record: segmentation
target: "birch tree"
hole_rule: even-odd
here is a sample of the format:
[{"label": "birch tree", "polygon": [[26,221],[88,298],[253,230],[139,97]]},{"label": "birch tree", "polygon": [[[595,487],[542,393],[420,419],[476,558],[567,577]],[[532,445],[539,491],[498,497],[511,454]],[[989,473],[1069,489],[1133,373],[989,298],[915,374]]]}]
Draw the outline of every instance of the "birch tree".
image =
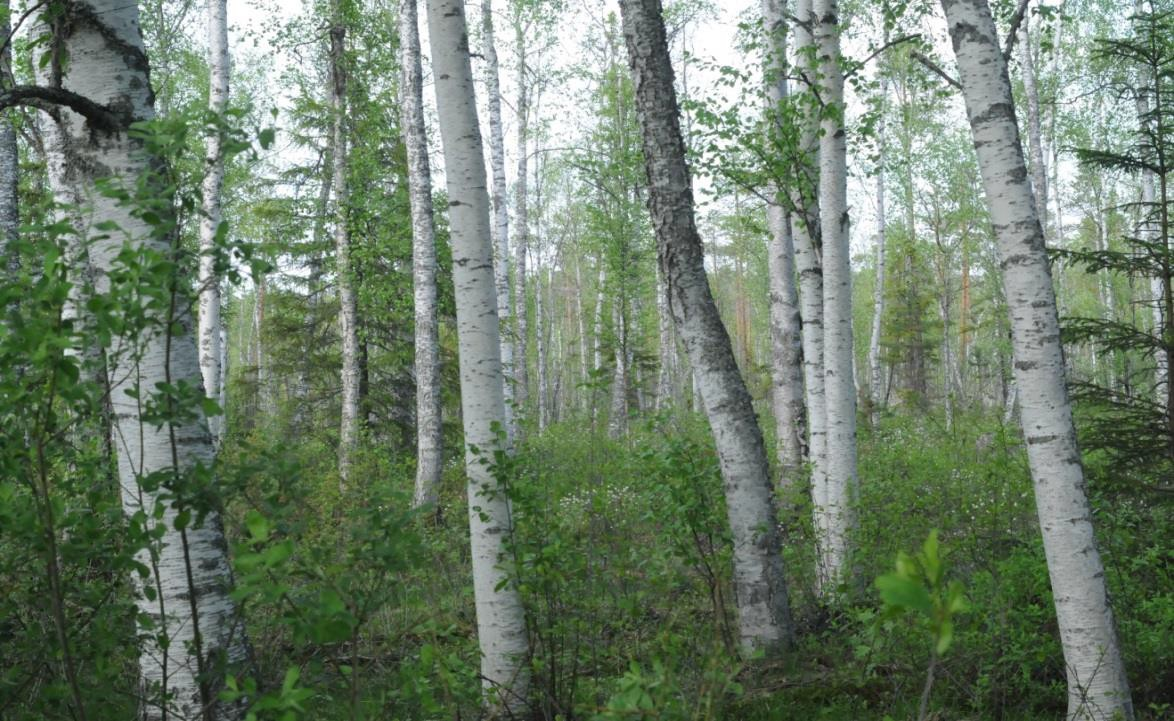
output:
[{"label": "birch tree", "polygon": [[343,13],[342,0],[331,0],[330,49],[330,93],[332,149],[332,176],[336,278],[339,301],[339,328],[342,349],[341,382],[342,389],[338,459],[340,486],[345,488],[349,481],[353,454],[358,442],[359,427],[360,369],[357,304],[350,258],[351,239],[348,218],[349,189],[347,182],[346,80],[345,55],[346,19]]},{"label": "birch tree", "polygon": [[528,86],[526,67],[526,38],[527,26],[518,7],[515,19],[515,30],[518,58],[517,93],[517,175],[515,183],[514,297],[516,304],[516,312],[514,318],[514,346],[513,386],[515,413],[524,417],[528,400],[528,338],[527,261],[530,241],[528,183],[530,90]]},{"label": "birch tree", "polygon": [[[818,544],[827,526],[826,501],[827,425],[824,368],[823,295],[823,270],[820,255],[821,234],[818,189],[819,161],[818,123],[811,98],[814,91],[811,82],[816,75],[813,27],[815,21],[811,0],[796,0],[795,53],[798,60],[800,91],[807,96],[801,107],[799,151],[795,176],[799,180],[789,189],[796,212],[791,218],[796,267],[799,278],[799,295],[808,432],[808,449],[811,465],[810,477],[813,519]],[[817,561],[817,587],[822,585],[825,565],[820,554]]]},{"label": "birch tree", "polygon": [[459,368],[468,482],[469,516],[478,636],[482,655],[481,674],[492,703],[509,713],[521,715],[527,706],[529,679],[527,662],[528,642],[524,614],[518,591],[500,564],[506,541],[512,530],[509,502],[489,463],[497,450],[504,450],[499,431],[504,431],[505,409],[488,193],[480,129],[478,123],[463,0],[427,0],[428,21],[449,204],[459,355]]},{"label": "birch tree", "polygon": [[706,278],[702,243],[696,227],[690,173],[687,165],[660,0],[621,0],[623,30],[636,91],[636,103],[649,185],[648,204],[657,238],[659,264],[664,274],[675,324],[698,378],[703,402],[714,434],[723,479],[733,542],[734,583],[738,609],[740,648],[748,654],[758,650],[777,652],[789,646],[792,633],[778,531],[763,440],[746,387],[738,371],[728,333],[720,319]]},{"label": "birch tree", "polygon": [[421,51],[418,28],[417,0],[401,0],[400,17],[401,83],[400,87],[401,119],[408,159],[413,242],[413,280],[415,321],[414,360],[416,383],[417,467],[413,504],[418,507],[436,503],[442,467],[441,395],[437,306],[437,262],[431,189],[432,185],[423,108],[423,89]]},{"label": "birch tree", "polygon": [[[8,110],[0,110],[0,249],[0,261],[4,266],[0,272],[6,274],[13,271],[16,258],[16,250],[13,246],[17,239],[17,231],[20,223],[18,206],[19,166],[19,155],[16,131]],[[13,87],[11,41],[0,51],[0,87]],[[11,33],[10,3],[5,0],[0,3],[0,37],[9,37]]]},{"label": "birch tree", "polygon": [[[794,488],[803,464],[804,392],[800,311],[795,270],[795,257],[790,214],[776,184],[768,187],[767,219],[770,236],[768,259],[770,291],[770,317],[772,352],[772,403],[776,424],[776,451],[780,469],[779,488]],[[770,132],[782,134],[782,106],[788,95],[784,10],[782,0],[762,0],[763,23],[767,44],[766,83]]]},{"label": "birch tree", "polygon": [[825,595],[848,576],[849,534],[855,525],[854,499],[857,482],[856,455],[856,398],[853,363],[853,352],[846,137],[844,126],[844,81],[840,51],[838,7],[836,0],[814,0],[813,7],[822,104],[820,144],[820,225],[822,232],[824,364],[826,415],[826,472],[824,497],[816,500],[817,509],[822,500],[827,524],[820,536],[821,571],[824,575],[821,590]]},{"label": "birch tree", "polygon": [[[875,271],[873,301],[873,313],[868,355],[869,369],[869,404],[870,424],[874,429],[878,424],[881,410],[884,404],[883,371],[880,354],[882,329],[885,308],[886,218],[885,176],[886,124],[886,104],[888,89],[888,78],[882,74],[880,86],[881,109],[877,128],[878,158],[876,169],[876,204],[877,220],[875,250]],[[884,44],[888,44],[888,34],[886,30]]]},{"label": "birch tree", "polygon": [[493,240],[494,272],[500,331],[502,373],[505,379],[504,391],[507,434],[511,440],[518,435],[514,415],[514,345],[509,336],[512,314],[511,291],[509,273],[510,260],[508,231],[509,221],[505,167],[504,137],[501,114],[501,96],[499,63],[495,45],[492,0],[482,0],[482,30],[486,68],[486,83],[492,182]]},{"label": "birch tree", "polygon": [[[118,473],[123,509],[128,518],[141,520],[148,535],[159,533],[159,543],[135,555],[147,574],[134,574],[140,620],[139,676],[144,698],[141,716],[147,719],[237,719],[244,709],[218,700],[222,663],[233,665],[247,660],[247,643],[230,593],[231,577],[225,536],[216,509],[195,509],[179,500],[192,477],[208,473],[214,448],[200,409],[159,421],[152,405],[174,410],[175,400],[166,387],[202,387],[200,361],[186,305],[173,300],[169,307],[139,299],[152,325],[142,330],[129,323],[123,335],[114,337],[107,352]],[[52,40],[62,51],[46,75],[48,87],[28,88],[29,97],[65,104],[53,114],[54,133],[46,150],[51,188],[59,202],[75,204],[74,224],[90,241],[87,249],[97,294],[110,293],[123,248],[172,262],[178,251],[175,233],[151,227],[129,203],[99,189],[101,183],[133,188],[143,179],[146,186],[160,190],[155,171],[162,159],[152,156],[141,139],[130,133],[131,125],[154,118],[153,98],[136,3],[106,0],[63,2]],[[182,281],[171,272],[167,290],[176,300]]]},{"label": "birch tree", "polygon": [[1056,303],[1042,230],[1023,156],[1008,75],[986,0],[941,0],[958,64],[959,75],[1003,269],[1003,283],[1011,320],[1014,369],[1022,425],[1067,672],[1069,719],[1133,718],[1133,708],[1093,530],[1091,514],[1065,381],[1064,355],[1060,342]]},{"label": "birch tree", "polygon": [[[220,275],[217,269],[217,238],[221,222],[221,197],[225,172],[222,126],[222,117],[227,105],[229,93],[229,63],[226,0],[208,0],[209,111],[215,115],[205,139],[205,163],[202,196],[203,205],[199,233],[200,262],[198,279],[199,295],[198,342],[202,377],[206,396],[216,400],[223,408],[224,400],[221,394],[220,376],[222,324],[221,320]],[[210,424],[214,441],[219,443],[223,431],[220,419],[212,418]]]}]

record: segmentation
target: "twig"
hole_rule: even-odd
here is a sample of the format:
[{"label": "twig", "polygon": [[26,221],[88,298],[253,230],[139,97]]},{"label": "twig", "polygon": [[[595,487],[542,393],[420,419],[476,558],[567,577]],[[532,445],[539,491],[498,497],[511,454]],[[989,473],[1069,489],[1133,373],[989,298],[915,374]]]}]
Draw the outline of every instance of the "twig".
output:
[{"label": "twig", "polygon": [[949,84],[962,91],[961,83],[950,75],[933,61],[921,53],[915,51],[911,53],[911,56],[927,68],[939,76]]},{"label": "twig", "polygon": [[857,72],[879,55],[889,49],[900,44],[922,38],[919,32],[914,34],[906,35],[886,43],[878,48],[857,64],[857,66],[844,74],[845,80],[851,77]]},{"label": "twig", "polygon": [[1005,46],[1003,52],[1004,61],[1009,61],[1016,42],[1018,31],[1024,19],[1030,0],[1020,0],[1015,13],[1012,17]]}]

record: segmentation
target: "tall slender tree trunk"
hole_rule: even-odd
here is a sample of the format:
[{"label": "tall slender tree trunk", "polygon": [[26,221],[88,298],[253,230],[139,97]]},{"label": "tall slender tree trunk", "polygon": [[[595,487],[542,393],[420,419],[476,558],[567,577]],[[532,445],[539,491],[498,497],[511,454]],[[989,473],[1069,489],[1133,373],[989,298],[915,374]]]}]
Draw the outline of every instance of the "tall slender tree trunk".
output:
[{"label": "tall slender tree trunk", "polygon": [[509,715],[524,716],[529,703],[528,638],[520,594],[501,563],[512,528],[510,505],[499,480],[488,464],[496,450],[508,450],[497,430],[505,427],[505,411],[497,298],[494,273],[489,200],[471,67],[463,0],[427,0],[428,21],[448,193],[459,354],[459,367],[468,482],[468,500],[475,601],[481,655],[481,676],[491,704]]},{"label": "tall slender tree trunk", "polygon": [[[599,382],[602,368],[602,339],[604,316],[604,308],[605,288],[607,279],[606,266],[606,259],[601,256],[598,260],[599,264],[596,291],[592,340],[593,338],[592,373],[592,388]],[[598,413],[598,392],[591,390],[590,397],[591,415],[593,422]]]},{"label": "tall slender tree trunk", "polygon": [[[2,110],[0,114],[0,260],[3,264],[2,274],[14,274],[17,270],[18,254],[14,245],[18,239],[19,217],[18,191],[19,185],[19,154],[16,130],[13,124],[10,110]],[[0,87],[11,87],[15,84],[12,69],[11,42],[7,42],[0,54]],[[11,34],[10,7],[8,0],[0,1],[0,37],[8,38]]]},{"label": "tall slender tree trunk", "polygon": [[815,31],[823,101],[831,111],[822,113],[820,144],[820,225],[822,229],[824,364],[826,407],[826,508],[827,524],[821,550],[826,584],[820,588],[826,595],[849,576],[849,534],[855,526],[856,462],[856,398],[853,363],[850,248],[847,190],[846,137],[844,126],[843,73],[841,64],[837,0],[813,0],[813,13],[818,20]]},{"label": "tall slender tree trunk", "polygon": [[1097,549],[1065,381],[1065,370],[1054,291],[1042,232],[1023,157],[1008,75],[986,0],[941,0],[959,67],[959,74],[1003,268],[1003,283],[1011,319],[1014,372],[1018,388],[1022,423],[1068,677],[1068,719],[1133,718],[1133,706],[1105,586],[1104,569]]},{"label": "tall slender tree trunk", "polygon": [[[772,405],[776,423],[776,451],[780,472],[778,485],[781,490],[792,491],[798,484],[803,465],[804,421],[805,415],[801,318],[796,280],[795,257],[790,216],[783,207],[779,189],[772,184],[768,189],[768,197],[775,200],[766,206],[770,237],[768,256],[772,358]],[[766,79],[768,124],[774,134],[780,132],[782,106],[788,95],[785,10],[783,0],[763,0],[762,7],[767,45]]]},{"label": "tall slender tree trunk", "polygon": [[517,114],[518,118],[517,131],[518,161],[515,190],[514,293],[515,303],[514,398],[517,415],[525,417],[528,400],[528,332],[527,259],[529,250],[528,151],[529,90],[526,84],[526,47],[523,27],[519,18],[516,37],[519,58]]},{"label": "tall slender tree trunk", "polygon": [[[800,136],[799,176],[807,182],[791,189],[793,201],[800,212],[791,218],[799,287],[806,406],[807,410],[813,524],[819,549],[824,548],[828,528],[826,470],[827,462],[827,413],[824,370],[824,350],[823,269],[820,254],[820,207],[818,191],[819,159],[818,119],[805,103]],[[810,0],[796,0],[795,51],[801,68],[800,83],[802,92],[814,93],[810,82],[817,74],[812,29],[816,22]],[[821,594],[828,574],[823,553],[821,549],[817,554],[816,591]]]},{"label": "tall slender tree trunk", "polygon": [[579,383],[580,389],[587,384],[592,369],[589,365],[589,360],[587,342],[587,329],[586,312],[583,301],[586,292],[586,288],[583,281],[582,268],[584,258],[581,254],[575,261],[576,283],[576,291],[574,297],[576,311],[578,331],[579,377]]},{"label": "tall slender tree trunk", "polygon": [[[886,127],[888,80],[887,76],[882,76],[880,88],[881,108],[877,129],[878,159],[876,170],[876,189],[877,223],[875,254],[875,273],[873,297],[873,313],[869,349],[869,409],[871,426],[876,429],[884,401],[883,374],[880,353],[885,304],[886,222],[885,172],[886,146]],[[888,43],[888,34],[886,30],[884,42]]]},{"label": "tall slender tree trunk", "polygon": [[517,421],[514,410],[515,399],[514,346],[510,336],[513,316],[509,272],[510,260],[508,226],[509,222],[505,162],[504,137],[501,112],[500,72],[494,34],[492,0],[482,0],[482,30],[486,68],[486,83],[492,180],[493,246],[494,275],[500,327],[501,361],[504,379],[505,429],[511,442],[517,435]]},{"label": "tall slender tree trunk", "polygon": [[740,646],[745,654],[760,650],[777,652],[789,645],[792,633],[778,531],[765,448],[749,394],[738,371],[728,333],[720,319],[704,269],[702,243],[695,224],[693,196],[679,121],[679,113],[659,0],[622,0],[620,4],[625,39],[633,77],[649,188],[648,203],[658,243],[658,261],[665,276],[673,319],[697,375],[703,400],[714,436],[723,478],[733,542],[734,584],[738,610]]},{"label": "tall slender tree trunk", "polygon": [[[223,135],[218,126],[206,136],[204,177],[202,185],[203,204],[199,235],[200,260],[198,281],[199,287],[198,343],[203,384],[206,396],[224,405],[220,392],[221,321],[220,274],[216,267],[216,240],[222,217],[221,196],[225,172],[224,154],[222,144]],[[226,0],[207,0],[210,80],[209,110],[222,119],[229,97],[229,56],[228,52]],[[215,443],[219,444],[222,432],[220,418],[212,418],[209,423]]]},{"label": "tall slender tree trunk", "polygon": [[342,390],[338,460],[340,487],[348,486],[354,451],[358,442],[360,418],[360,379],[357,305],[350,253],[351,242],[348,215],[349,191],[347,179],[346,96],[345,40],[346,30],[340,0],[332,0],[330,38],[330,99],[332,114],[333,175],[335,260],[339,301],[339,327],[342,351],[341,384]]},{"label": "tall slender tree trunk", "polygon": [[414,344],[414,364],[416,379],[417,466],[413,504],[416,508],[436,503],[442,468],[443,455],[437,294],[437,262],[431,189],[432,185],[424,118],[421,52],[418,25],[417,0],[401,0],[400,16],[401,72],[401,119],[408,159],[410,202],[413,231]]},{"label": "tall slender tree trunk", "polygon": [[673,331],[672,320],[668,305],[667,290],[662,272],[657,267],[656,274],[656,300],[658,331],[658,353],[659,363],[656,396],[656,410],[665,410],[673,406],[675,385],[677,381],[677,353],[675,336]]},{"label": "tall slender tree trunk", "polygon": [[[178,522],[181,511],[173,495],[195,467],[211,465],[214,446],[198,407],[194,418],[161,423],[143,418],[147,401],[155,400],[159,384],[187,383],[202,388],[200,360],[186,303],[177,298],[183,283],[172,275],[169,290],[175,299],[169,311],[151,310],[157,323],[149,332],[115,337],[107,355],[118,471],[124,513],[130,518],[143,518],[147,535],[161,534],[154,554],[144,548],[135,557],[149,572],[134,575],[139,611],[153,626],[141,628],[139,670],[144,702],[139,714],[146,719],[211,719],[229,721],[243,717],[243,708],[219,702],[221,659],[231,666],[247,661],[247,643],[231,595],[231,573],[222,525],[216,510],[210,510],[198,525]],[[110,126],[100,127],[63,107],[57,109],[53,142],[46,147],[51,188],[59,202],[82,202],[87,208],[84,218],[75,219],[87,237],[96,238],[87,248],[97,294],[107,293],[124,244],[172,258],[179,252],[175,235],[160,236],[127,205],[98,191],[98,184],[112,181],[133,187],[141,178],[150,183],[156,159],[130,131],[131,124],[154,118],[153,98],[136,3],[72,0],[62,4],[56,39],[69,63],[52,74],[51,83],[114,110]],[[107,223],[119,227],[119,233],[100,232]],[[162,480],[162,485],[141,483],[146,476]]]},{"label": "tall slender tree trunk", "polygon": [[1035,204],[1046,241],[1048,237],[1048,197],[1047,170],[1044,158],[1042,139],[1039,94],[1036,77],[1032,38],[1029,29],[1029,12],[1024,17],[1019,30],[1019,49],[1027,107],[1028,123],[1028,143],[1032,182]]},{"label": "tall slender tree trunk", "polygon": [[611,401],[608,426],[609,434],[613,439],[622,437],[626,432],[629,409],[628,404],[628,393],[629,377],[627,361],[627,339],[625,317],[622,298],[615,297],[612,306],[612,324],[615,338],[613,351],[614,363]]}]

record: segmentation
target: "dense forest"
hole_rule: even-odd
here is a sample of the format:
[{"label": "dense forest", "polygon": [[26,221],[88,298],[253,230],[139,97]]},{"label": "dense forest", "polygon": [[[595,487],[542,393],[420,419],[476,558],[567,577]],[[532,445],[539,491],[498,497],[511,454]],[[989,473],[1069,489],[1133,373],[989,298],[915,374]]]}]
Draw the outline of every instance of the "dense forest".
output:
[{"label": "dense forest", "polygon": [[1155,0],[466,0],[0,0],[0,658],[0,719],[15,721],[577,720],[1140,721],[1174,718],[1174,251],[1174,2]]}]

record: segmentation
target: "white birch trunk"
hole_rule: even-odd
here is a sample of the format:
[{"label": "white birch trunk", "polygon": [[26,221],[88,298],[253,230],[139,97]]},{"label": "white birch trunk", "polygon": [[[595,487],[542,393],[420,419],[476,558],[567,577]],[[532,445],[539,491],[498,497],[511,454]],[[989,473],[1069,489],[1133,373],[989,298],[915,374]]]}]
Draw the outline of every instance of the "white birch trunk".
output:
[{"label": "white birch trunk", "polygon": [[677,382],[676,364],[677,360],[676,340],[673,331],[671,314],[668,305],[667,291],[662,271],[656,268],[656,303],[658,327],[658,349],[659,363],[655,406],[657,410],[666,410],[674,405],[674,389]]},{"label": "white birch trunk", "polygon": [[[885,167],[887,98],[888,78],[883,75],[880,86],[881,110],[877,130],[878,154],[876,179],[877,228],[875,254],[875,273],[873,299],[874,304],[869,347],[869,400],[870,424],[875,429],[879,422],[881,410],[884,402],[883,371],[880,354],[885,302],[886,227]],[[885,41],[887,45],[889,34],[885,32]]]},{"label": "white birch trunk", "polygon": [[813,0],[813,13],[818,20],[815,30],[823,102],[834,110],[822,115],[820,143],[820,226],[822,230],[824,363],[826,415],[826,526],[821,551],[826,584],[820,587],[825,596],[849,576],[849,534],[855,525],[856,459],[856,397],[853,364],[852,305],[847,188],[846,137],[843,122],[844,99],[839,36],[838,3],[834,0]]},{"label": "white birch trunk", "polygon": [[536,272],[535,299],[536,379],[538,427],[540,431],[545,430],[549,422],[547,363],[548,346],[546,334],[546,307],[544,281],[545,271]]},{"label": "white birch trunk", "polygon": [[[16,129],[12,121],[12,110],[0,111],[0,260],[4,265],[0,273],[16,273],[18,256],[13,245],[18,239],[19,217],[18,192],[19,184],[19,155]],[[0,77],[6,84],[13,85],[11,42],[8,42],[0,54]],[[9,0],[4,0],[0,7],[0,37],[9,37],[11,32],[10,14],[11,10]]]},{"label": "white birch trunk", "polygon": [[[821,233],[819,203],[816,183],[812,182],[809,188],[791,188],[793,202],[802,212],[792,217],[792,231],[799,284],[799,294],[804,370],[804,382],[808,428],[808,451],[811,468],[810,477],[813,520],[817,544],[816,593],[822,593],[827,573],[823,550],[828,526],[826,473],[827,455],[826,431],[827,425],[824,368],[823,297],[823,273],[818,240]],[[814,62],[814,39],[810,30],[815,23],[810,0],[796,0],[795,51],[798,61],[804,72],[800,74],[801,91],[814,92],[807,79],[816,77],[817,69]],[[800,138],[801,154],[807,170],[818,177],[819,157],[818,128],[814,114],[807,110],[804,115]]]},{"label": "white birch trunk", "polygon": [[[170,318],[161,314],[149,333],[114,338],[107,357],[123,512],[129,517],[145,513],[147,530],[163,527],[155,556],[143,549],[135,558],[150,570],[146,579],[134,573],[139,611],[155,621],[152,629],[141,628],[139,671],[144,694],[142,718],[227,721],[243,717],[243,709],[217,701],[224,672],[215,665],[222,655],[230,666],[245,662],[248,644],[230,593],[231,575],[226,542],[218,513],[210,511],[199,526],[175,527],[179,516],[168,487],[200,465],[211,465],[214,447],[201,413],[195,420],[157,425],[143,421],[144,403],[156,393],[157,384],[185,382],[202,388],[201,368],[190,315],[178,309]],[[85,215],[74,219],[93,240],[88,249],[97,294],[111,291],[110,276],[124,243],[171,257],[175,252],[171,238],[159,238],[129,207],[97,191],[97,182],[112,181],[132,186],[157,163],[127,131],[131,123],[153,119],[154,109],[136,3],[98,0],[63,4],[69,30],[59,38],[69,59],[60,85],[103,106],[117,108],[114,130],[98,128],[62,106],[46,151],[51,188],[58,202],[82,202]],[[152,473],[165,478],[162,489],[148,490],[139,481]],[[115,223],[120,230],[106,234],[96,228],[105,223]]]},{"label": "white birch trunk", "polygon": [[529,245],[528,168],[528,141],[529,93],[526,84],[526,69],[525,40],[519,19],[516,38],[519,57],[517,115],[517,144],[518,148],[517,175],[515,189],[514,294],[515,304],[514,392],[515,414],[519,417],[515,423],[516,428],[520,429],[521,419],[525,417],[528,400],[528,319],[527,286],[527,261]]},{"label": "white birch trunk", "polygon": [[432,184],[424,117],[421,52],[418,24],[417,0],[401,0],[400,16],[401,72],[401,119],[408,159],[409,198],[413,230],[414,360],[416,382],[417,465],[413,504],[417,508],[436,504],[443,457],[437,293],[437,259],[431,190]]},{"label": "white birch trunk", "polygon": [[[204,390],[209,398],[219,401],[221,322],[220,276],[216,268],[216,241],[218,229],[222,219],[221,198],[225,172],[222,134],[217,130],[207,134],[205,141],[205,166],[202,187],[203,205],[199,231],[200,258],[198,280],[199,293],[198,342]],[[209,110],[221,117],[226,109],[229,93],[229,57],[228,53],[226,0],[207,0],[210,80]],[[215,444],[219,444],[222,434],[220,418],[210,418],[209,423]]]},{"label": "white birch trunk", "polygon": [[527,632],[520,597],[501,562],[512,527],[509,502],[487,462],[503,444],[498,431],[504,431],[505,409],[490,218],[489,198],[471,67],[463,0],[427,0],[428,22],[449,201],[453,274],[456,301],[461,397],[465,442],[474,591],[483,682],[491,704],[511,715],[524,716],[527,706],[529,681]]},{"label": "white birch trunk", "polygon": [[1023,18],[1019,33],[1019,49],[1028,114],[1028,143],[1034,195],[1041,226],[1047,240],[1048,220],[1047,215],[1048,203],[1047,170],[1044,159],[1042,140],[1039,98],[1031,36],[1029,30],[1029,12]]},{"label": "white birch trunk", "polygon": [[353,456],[358,443],[360,379],[356,297],[350,259],[350,238],[348,216],[349,190],[347,180],[346,96],[345,41],[346,30],[339,6],[339,0],[333,0],[330,34],[330,100],[332,112],[333,163],[332,172],[335,254],[339,307],[339,329],[342,353],[340,377],[342,386],[338,462],[340,488],[348,485]]},{"label": "white birch trunk", "polygon": [[[772,184],[766,191],[773,201],[766,206],[770,237],[768,256],[771,343],[772,349],[772,406],[776,424],[776,453],[780,469],[778,485],[781,491],[791,490],[797,485],[803,464],[804,392],[801,320],[795,270],[795,256],[790,218],[778,199],[779,189]],[[786,71],[786,28],[782,0],[763,0],[762,7],[767,46],[766,85],[768,104],[768,121],[776,131],[780,125],[780,107],[789,93]]]},{"label": "white birch trunk", "polygon": [[596,292],[596,302],[594,311],[593,332],[592,379],[589,399],[593,424],[598,412],[598,394],[594,389],[600,378],[600,372],[602,368],[602,337],[604,317],[604,296],[607,277],[606,272],[606,260],[601,256],[598,260],[599,265]]},{"label": "white birch trunk", "polygon": [[499,314],[502,372],[505,380],[504,391],[506,420],[505,429],[511,442],[518,435],[514,409],[514,345],[510,338],[512,318],[512,307],[509,274],[510,261],[508,227],[509,223],[505,166],[504,136],[502,122],[499,62],[495,47],[492,0],[482,0],[482,30],[486,70],[486,83],[492,179],[493,244],[495,288]]},{"label": "white birch trunk", "polygon": [[673,318],[696,374],[713,434],[723,478],[733,545],[734,585],[738,611],[740,647],[745,654],[758,650],[777,652],[788,646],[792,633],[777,524],[765,448],[749,394],[738,370],[728,334],[719,316],[704,269],[704,253],[695,222],[691,183],[679,121],[679,112],[659,0],[622,0],[620,4],[624,34],[633,75],[649,190],[648,203],[658,243],[658,260],[666,279]]},{"label": "white birch trunk", "polygon": [[611,403],[609,417],[609,436],[614,439],[622,437],[626,431],[629,410],[627,390],[628,386],[627,347],[625,320],[621,298],[614,298],[612,306],[612,323],[615,341],[613,352],[614,361]]},{"label": "white birch trunk", "polygon": [[1097,548],[1067,390],[1054,291],[1041,228],[1022,153],[1009,79],[986,0],[942,0],[955,52],[983,182],[997,238],[1012,329],[1012,344],[1022,423],[1068,677],[1068,719],[1133,718],[1133,708],[1104,580],[1104,571]]}]

